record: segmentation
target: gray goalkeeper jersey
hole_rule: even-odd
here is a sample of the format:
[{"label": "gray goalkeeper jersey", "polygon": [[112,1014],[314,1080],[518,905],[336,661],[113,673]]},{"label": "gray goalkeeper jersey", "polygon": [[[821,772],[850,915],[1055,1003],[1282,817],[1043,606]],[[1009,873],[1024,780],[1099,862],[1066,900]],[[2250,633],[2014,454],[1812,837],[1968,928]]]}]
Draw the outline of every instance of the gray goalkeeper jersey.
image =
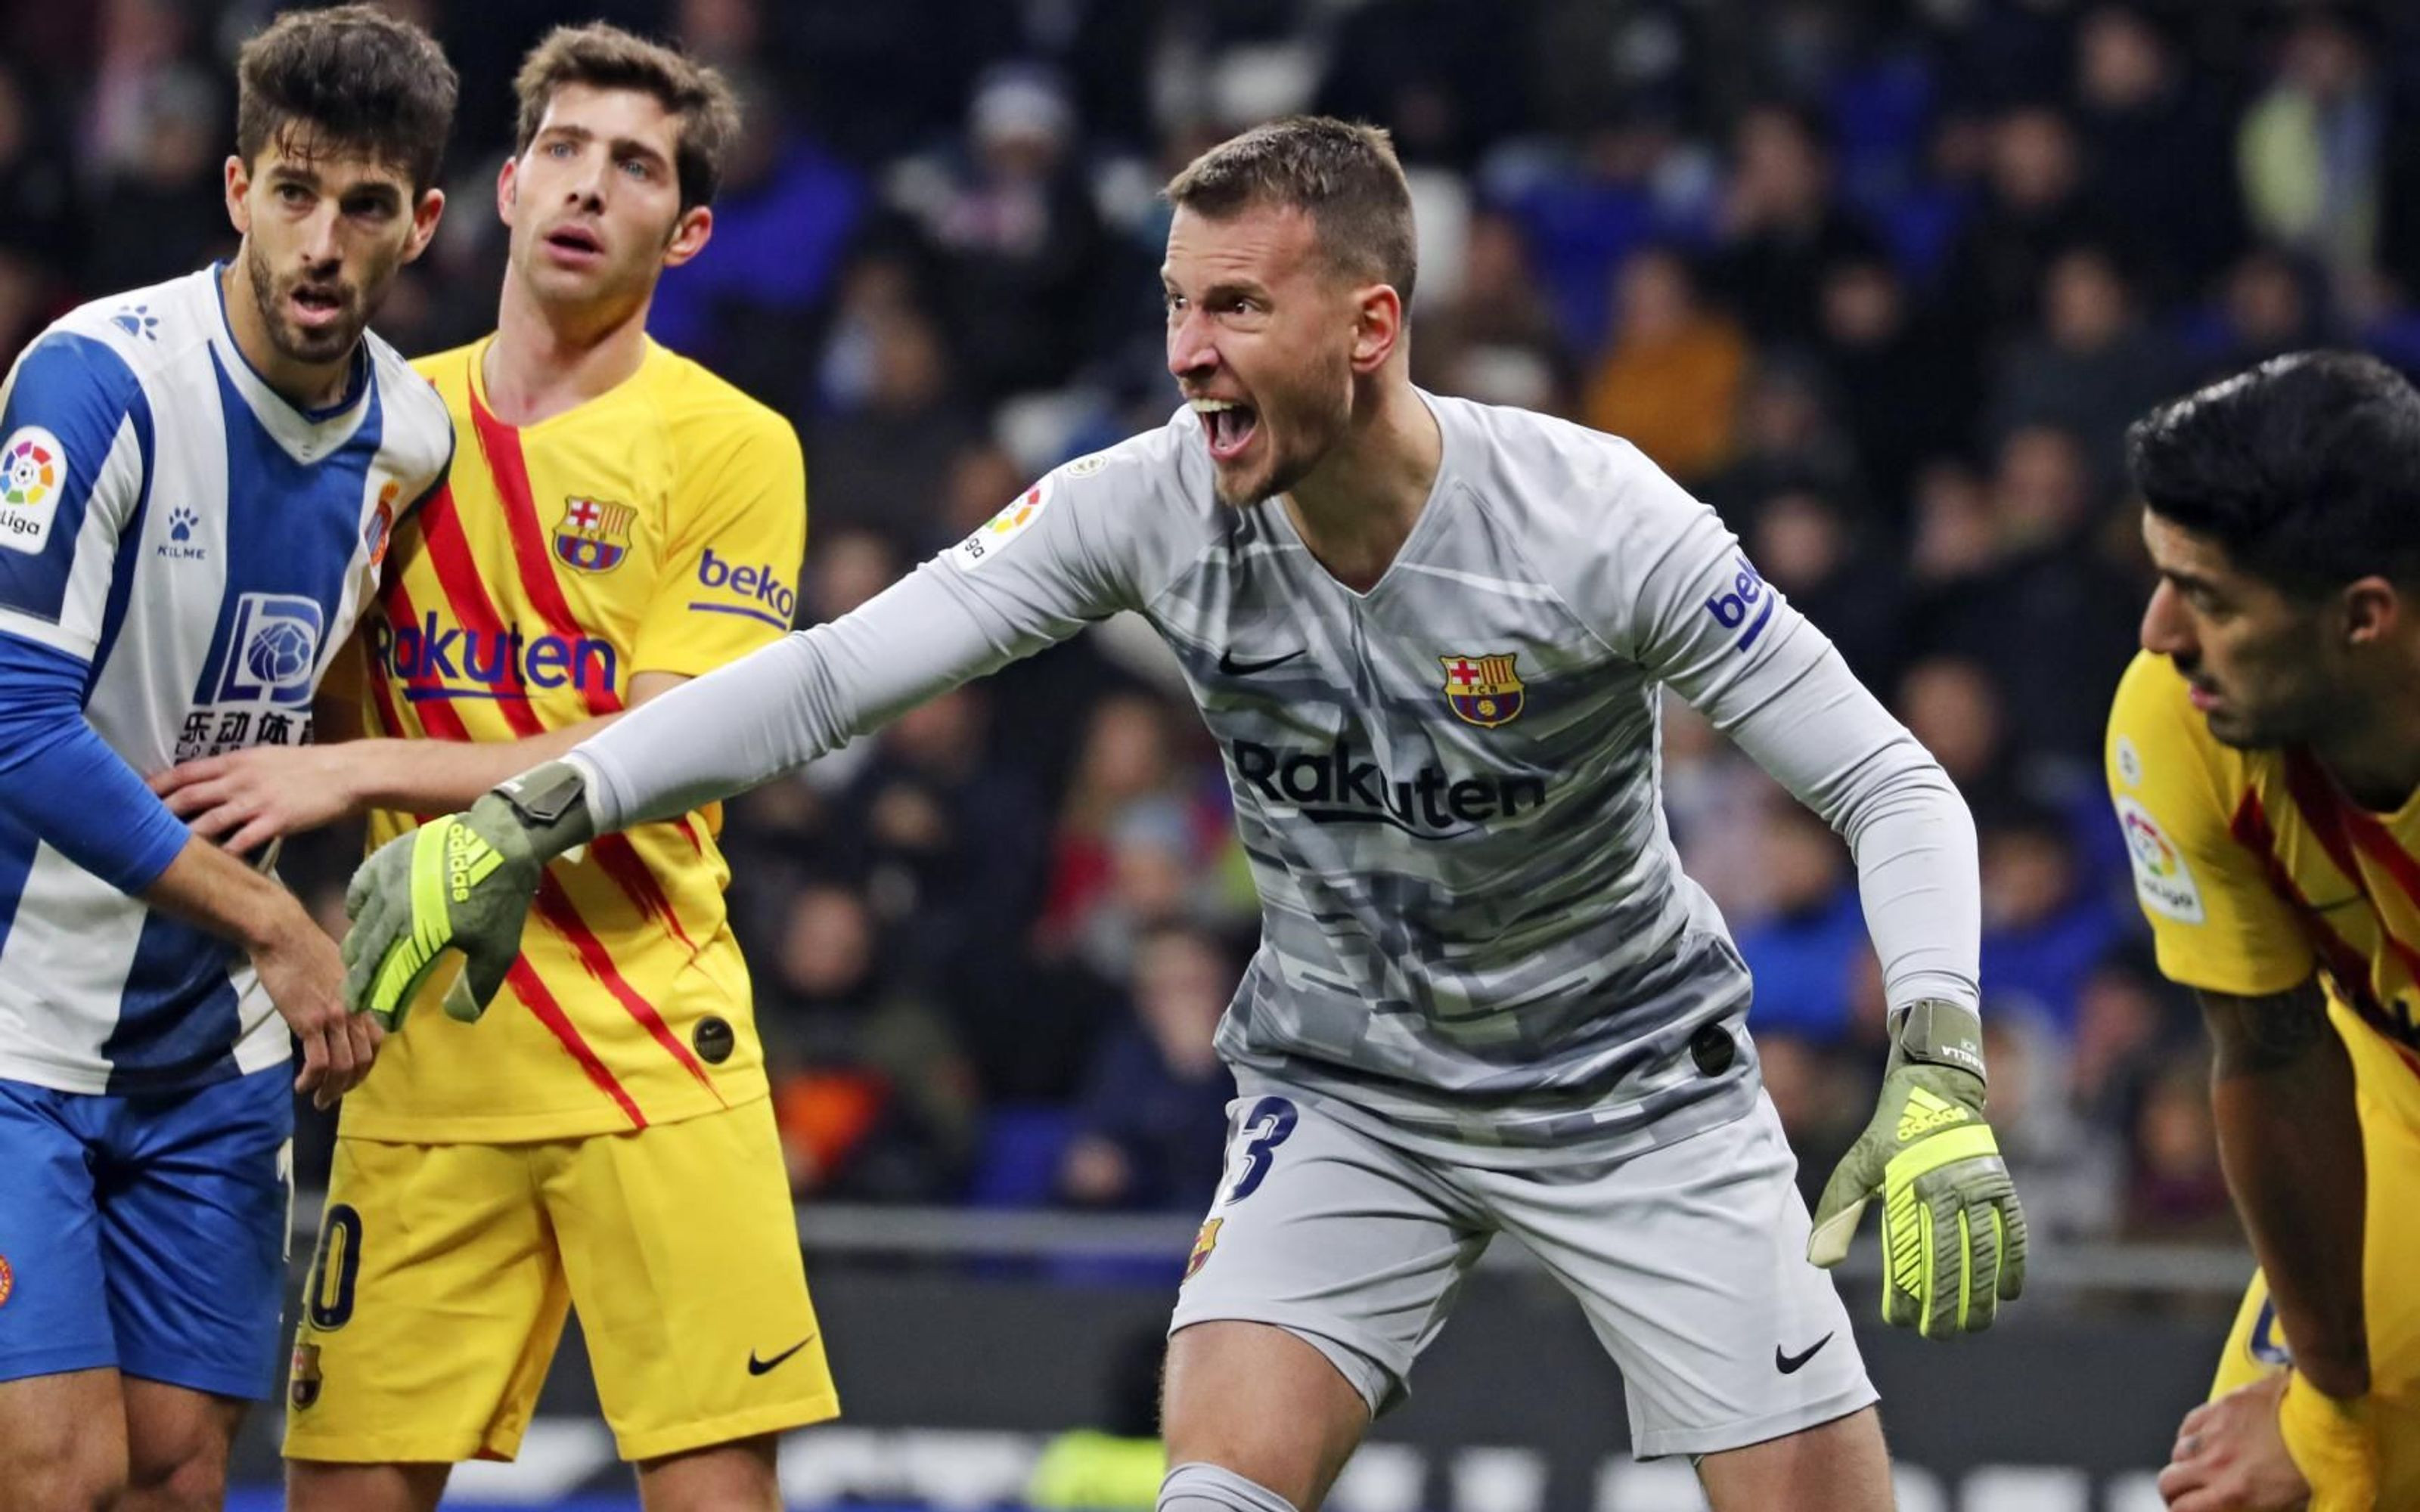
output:
[{"label": "gray goalkeeper jersey", "polygon": [[1384,1136],[1495,1164],[1615,1156],[1736,1118],[1754,1098],[1753,1058],[1740,1028],[1751,984],[1715,908],[1681,870],[1659,804],[1657,686],[1676,688],[1851,840],[1893,1005],[1932,995],[1974,1002],[1978,908],[1972,822],[1940,768],[1853,678],[1829,644],[1755,569],[1719,521],[1622,440],[1525,411],[1423,395],[1443,430],[1443,456],[1431,496],[1395,562],[1367,594],[1346,590],[1309,553],[1279,499],[1239,510],[1218,502],[1199,417],[1181,409],[1167,426],[1056,469],[974,533],[858,610],[658,699],[580,748],[602,821],[622,825],[724,795],[841,745],[935,693],[1127,609],[1143,614],[1173,649],[1222,753],[1263,908],[1263,938],[1218,1032],[1218,1048],[1249,1088],[1265,1081],[1314,1095]]}]

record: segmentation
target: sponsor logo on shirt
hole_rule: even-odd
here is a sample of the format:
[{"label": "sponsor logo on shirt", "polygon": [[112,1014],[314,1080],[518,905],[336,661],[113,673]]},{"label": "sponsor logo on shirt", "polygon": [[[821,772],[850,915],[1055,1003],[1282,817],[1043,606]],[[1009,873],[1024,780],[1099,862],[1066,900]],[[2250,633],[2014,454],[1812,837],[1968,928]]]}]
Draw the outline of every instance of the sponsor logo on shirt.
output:
[{"label": "sponsor logo on shirt", "polygon": [[1525,687],[1515,670],[1516,653],[1440,656],[1446,678],[1443,689],[1451,711],[1466,723],[1484,728],[1497,728],[1517,717],[1525,705]]},{"label": "sponsor logo on shirt", "polygon": [[373,663],[402,687],[407,702],[526,698],[528,689],[613,690],[617,685],[617,651],[610,641],[590,636],[526,635],[518,623],[486,633],[442,623],[433,609],[419,624],[397,626],[381,614],[368,624],[368,643]]},{"label": "sponsor logo on shirt", "polygon": [[696,576],[699,588],[722,597],[690,602],[690,609],[735,614],[763,621],[786,631],[793,625],[797,605],[795,590],[769,564],[744,564],[721,557],[710,545],[705,552]]},{"label": "sponsor logo on shirt", "polygon": [[169,515],[168,539],[155,548],[156,556],[172,561],[198,561],[208,556],[207,548],[193,541],[201,522],[198,511],[192,506],[179,504],[173,507]]},{"label": "sponsor logo on shirt", "polygon": [[44,549],[60,496],[66,487],[70,469],[64,446],[43,426],[22,426],[0,441],[0,548],[35,555]]},{"label": "sponsor logo on shirt", "polygon": [[1766,628],[1779,597],[1743,553],[1734,558],[1736,572],[1730,585],[1704,600],[1704,609],[1724,630],[1733,630],[1745,624],[1746,629],[1736,640],[1734,650],[1743,654],[1751,648]]},{"label": "sponsor logo on shirt", "polygon": [[320,606],[313,599],[290,594],[248,592],[239,598],[218,686],[211,702],[220,704],[308,705],[312,695],[324,624]]},{"label": "sponsor logo on shirt", "polygon": [[617,567],[626,557],[636,511],[630,506],[575,496],[566,498],[566,510],[553,533],[554,552],[559,561],[580,572],[600,574]]},{"label": "sponsor logo on shirt", "polygon": [[2118,796],[2116,805],[2139,897],[2147,908],[2185,923],[2201,924],[2207,916],[2188,862],[2140,802],[2130,796]]},{"label": "sponsor logo on shirt", "polygon": [[1409,779],[1391,778],[1373,762],[1359,758],[1351,741],[1340,740],[1326,751],[1274,748],[1240,739],[1231,742],[1229,752],[1236,777],[1269,801],[1295,809],[1303,818],[1318,824],[1384,823],[1423,839],[1461,832],[1487,820],[1510,817],[1545,803],[1546,780],[1539,777],[1454,777],[1435,765],[1424,766]]}]

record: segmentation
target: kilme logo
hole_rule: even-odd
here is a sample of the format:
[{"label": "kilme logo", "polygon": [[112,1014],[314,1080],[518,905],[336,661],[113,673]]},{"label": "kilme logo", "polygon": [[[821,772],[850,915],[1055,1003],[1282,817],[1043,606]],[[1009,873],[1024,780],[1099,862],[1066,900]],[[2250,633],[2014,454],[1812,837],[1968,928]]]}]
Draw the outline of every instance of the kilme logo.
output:
[{"label": "kilme logo", "polygon": [[1303,818],[1321,824],[1382,823],[1426,839],[1542,807],[1547,788],[1544,778],[1452,778],[1439,767],[1423,766],[1412,779],[1391,779],[1373,762],[1357,758],[1352,742],[1341,740],[1326,752],[1281,749],[1238,739],[1230,743],[1235,775],[1271,801],[1296,808]]},{"label": "kilme logo", "polygon": [[583,692],[613,689],[617,685],[617,655],[612,642],[592,637],[525,636],[518,624],[488,633],[442,625],[431,609],[420,625],[396,626],[381,615],[369,625],[369,648],[374,662],[392,679],[405,685],[406,701],[523,698],[528,688],[551,689],[568,686]]},{"label": "kilme logo", "polygon": [[1704,608],[1723,629],[1734,629],[1754,615],[1745,633],[1737,640],[1734,650],[1742,654],[1749,650],[1762,634],[1772,617],[1780,596],[1765,580],[1744,554],[1735,557],[1738,571],[1729,592],[1717,594],[1704,600]]}]

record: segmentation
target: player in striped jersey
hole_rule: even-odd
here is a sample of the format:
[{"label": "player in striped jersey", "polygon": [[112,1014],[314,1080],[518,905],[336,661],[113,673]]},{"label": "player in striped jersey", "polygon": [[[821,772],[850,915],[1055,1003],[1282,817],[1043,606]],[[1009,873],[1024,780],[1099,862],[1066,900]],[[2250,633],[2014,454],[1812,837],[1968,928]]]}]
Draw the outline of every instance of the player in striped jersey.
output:
[{"label": "player in striped jersey", "polygon": [[[837,1411],[805,1279],[751,1009],[749,976],[725,918],[716,807],[609,838],[549,874],[499,1012],[473,1027],[435,1010],[438,981],[389,1041],[380,1075],[347,1106],[290,1381],[287,1443],[294,1507],[371,1509],[434,1505],[452,1462],[515,1452],[566,1315],[576,1305],[605,1412],[652,1507],[775,1507],[774,1434]],[[405,831],[696,674],[780,638],[790,625],[805,530],[803,462],[789,424],[701,367],[648,341],[644,323],[659,276],[706,247],[718,165],[738,125],[721,78],[675,53],[601,24],[555,32],[532,52],[520,76],[519,146],[499,184],[511,254],[493,336],[420,362],[453,412],[461,443],[449,487],[396,532],[382,595],[361,636],[369,741],[190,767],[174,803],[240,845],[367,808],[374,841]]]},{"label": "player in striped jersey", "polygon": [[[228,1443],[246,1407],[273,1389],[287,1233],[293,1089],[327,1103],[366,1075],[379,1043],[373,1023],[343,1014],[335,948],[268,872],[190,834],[142,780],[199,751],[307,741],[312,692],[373,589],[388,520],[442,477],[453,438],[442,402],[366,326],[403,265],[425,248],[443,207],[434,184],[456,99],[454,74],[429,37],[363,6],[284,18],[241,50],[235,155],[225,164],[226,208],[242,239],[234,261],[81,307],[39,335],[17,362],[0,396],[0,1506],[209,1506],[221,1501]],[[303,1066],[291,1074],[289,1026],[302,1039]]]},{"label": "player in striped jersey", "polygon": [[2316,1512],[2420,1506],[2420,1293],[2407,1274],[2420,1237],[2420,393],[2375,359],[2325,353],[2284,357],[2156,411],[2132,433],[2133,466],[2148,505],[2144,532],[2161,579],[2141,625],[2143,652],[2121,683],[2110,722],[2106,776],[2164,973],[2198,993],[2214,1045],[2213,1108],[2229,1186],[2261,1266],[2224,1350],[2211,1401],[2187,1417],[2159,1487],[2184,1512],[2245,1512],[2308,1505]]}]

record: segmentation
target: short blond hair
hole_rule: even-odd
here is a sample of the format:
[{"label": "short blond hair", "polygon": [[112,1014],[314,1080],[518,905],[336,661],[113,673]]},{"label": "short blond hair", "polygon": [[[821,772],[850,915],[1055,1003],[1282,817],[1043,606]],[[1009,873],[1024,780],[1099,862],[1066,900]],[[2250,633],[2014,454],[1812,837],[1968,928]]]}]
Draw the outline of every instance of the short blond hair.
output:
[{"label": "short blond hair", "polygon": [[528,151],[556,91],[568,84],[648,93],[679,120],[675,164],[683,210],[711,203],[720,186],[725,158],[741,127],[736,94],[721,72],[677,51],[602,22],[553,29],[527,54],[515,80],[518,111],[515,156]]},{"label": "short blond hair", "polygon": [[1388,132],[1382,128],[1324,116],[1296,116],[1278,119],[1237,135],[1205,151],[1171,180],[1163,193],[1171,205],[1220,221],[1257,206],[1298,208],[1310,215],[1321,251],[1332,267],[1348,275],[1389,284],[1408,306],[1417,271],[1415,225],[1408,184]]}]

